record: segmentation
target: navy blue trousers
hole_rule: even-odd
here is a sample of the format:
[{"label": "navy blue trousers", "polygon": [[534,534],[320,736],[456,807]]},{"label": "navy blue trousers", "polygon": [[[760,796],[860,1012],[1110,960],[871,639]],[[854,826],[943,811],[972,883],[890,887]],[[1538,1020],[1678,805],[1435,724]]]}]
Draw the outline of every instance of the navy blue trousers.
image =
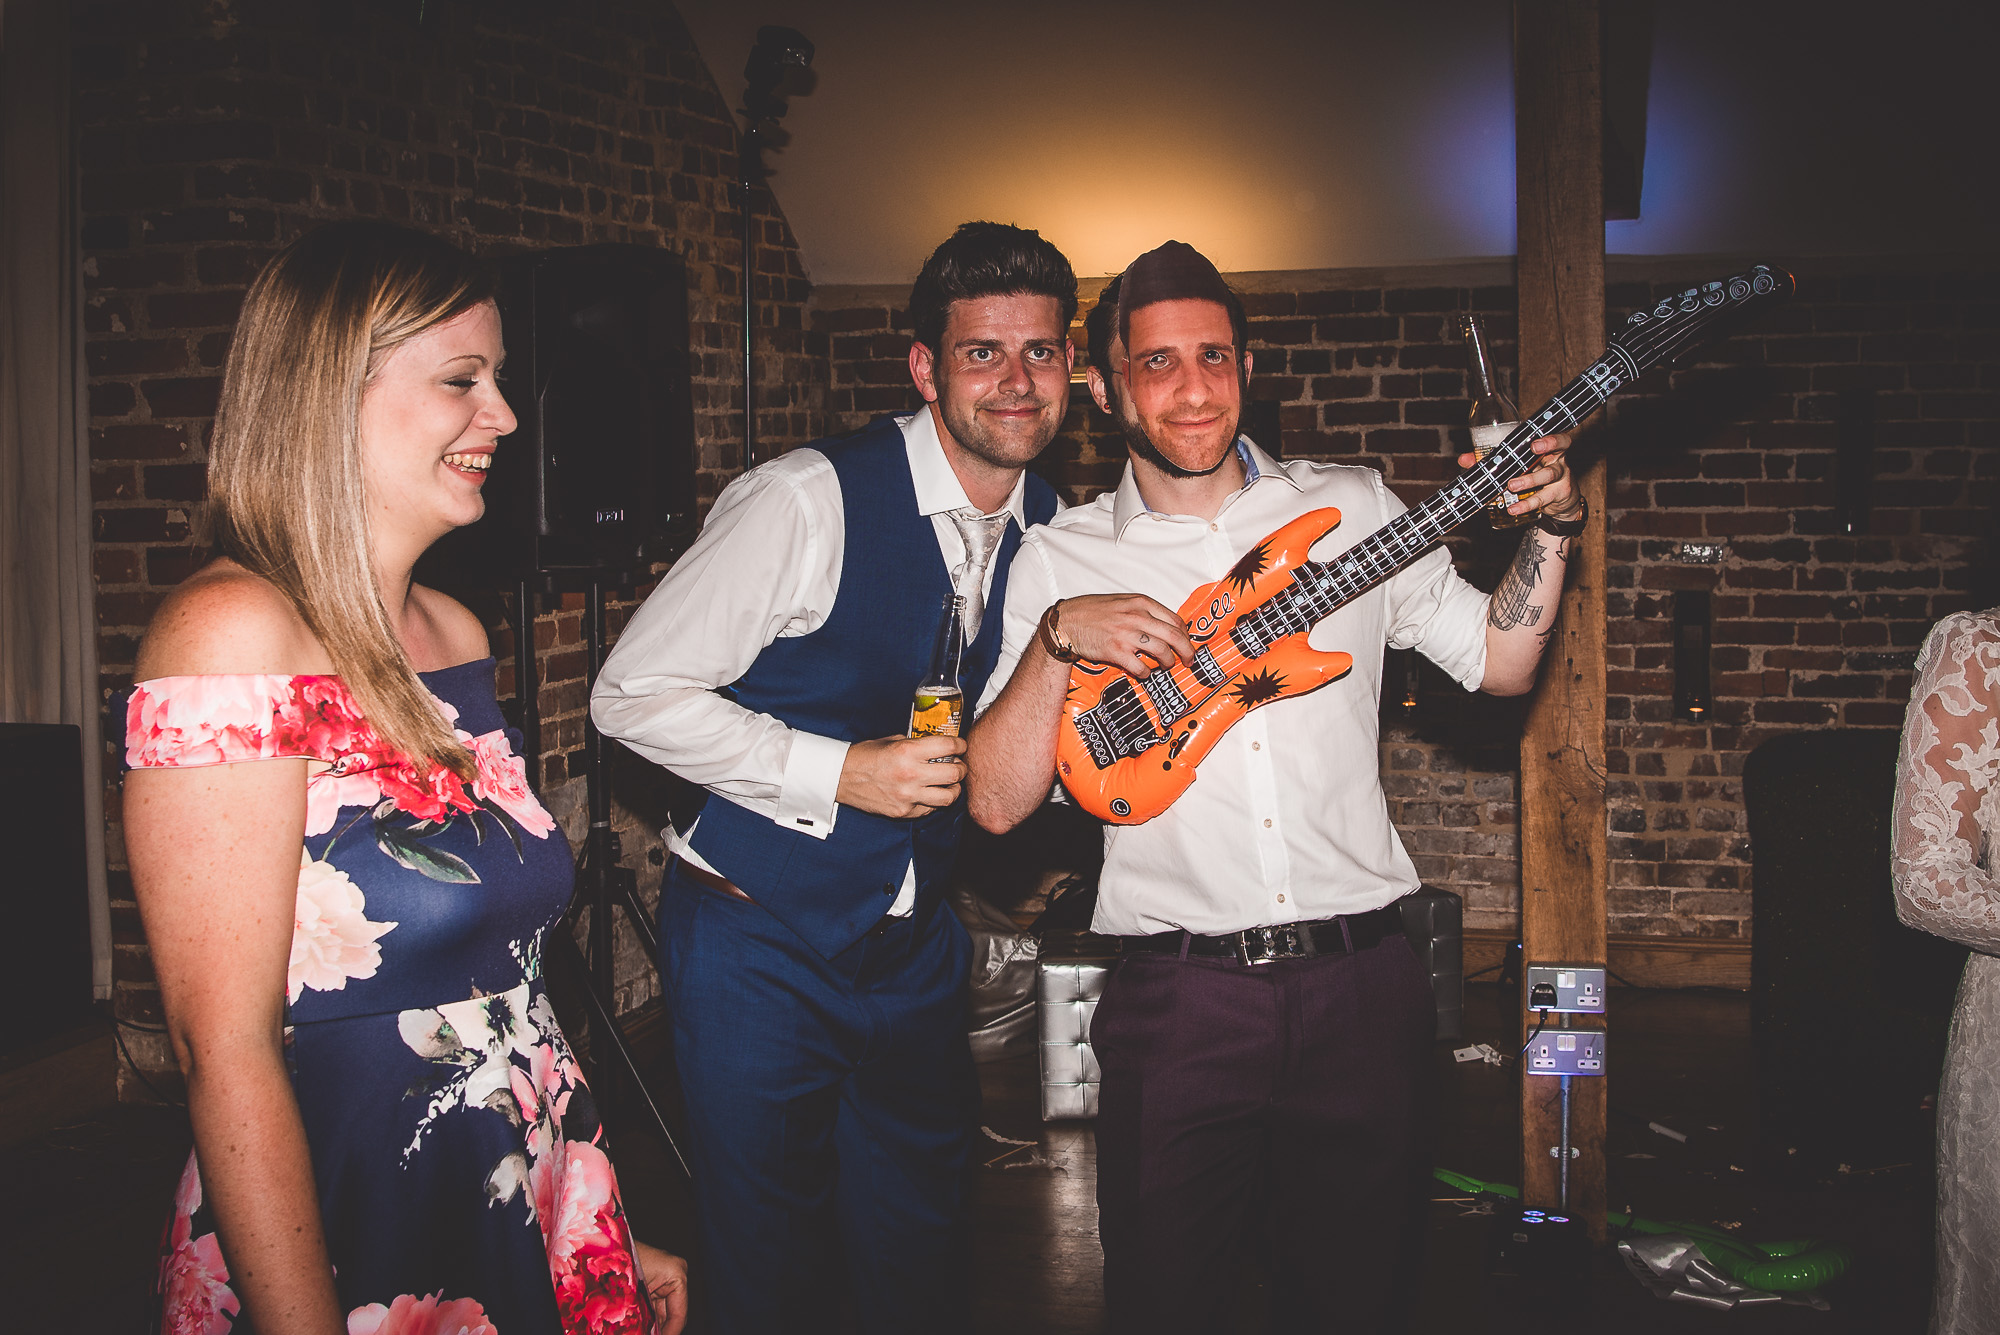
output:
[{"label": "navy blue trousers", "polygon": [[966,1252],[963,1182],[980,1097],[965,1030],[970,941],[954,916],[940,904],[918,921],[892,918],[830,962],[816,954],[764,909],[685,879],[674,864],[661,901],[662,974],[673,1023],[703,1247],[700,1277],[711,1330],[723,1335],[789,1335],[832,1327],[844,1292],[868,1335],[950,1331],[963,1326]]},{"label": "navy blue trousers", "polygon": [[1245,1249],[1260,1247],[1270,1273],[1268,1330],[1373,1335],[1400,1330],[1422,1245],[1431,1116],[1427,1072],[1436,1014],[1431,982],[1403,936],[1393,935],[1366,951],[1246,967],[1233,960],[1140,954],[1121,960],[1095,1011],[1090,1040],[1103,1072],[1097,1125],[1100,1227],[1111,1329],[1119,1335],[1198,1335],[1235,1328],[1227,1306]]}]

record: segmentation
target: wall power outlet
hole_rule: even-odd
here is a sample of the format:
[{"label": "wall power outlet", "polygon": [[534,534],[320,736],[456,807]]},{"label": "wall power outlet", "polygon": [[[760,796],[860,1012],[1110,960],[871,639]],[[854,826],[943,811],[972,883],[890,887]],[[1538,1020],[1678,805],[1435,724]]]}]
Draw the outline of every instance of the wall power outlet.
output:
[{"label": "wall power outlet", "polygon": [[[1526,995],[1531,998],[1528,1008],[1554,1012],[1604,1014],[1606,1004],[1606,969],[1599,966],[1529,964],[1526,969]],[[1554,1004],[1542,1006],[1533,1001],[1538,985],[1545,985],[1554,991]]]},{"label": "wall power outlet", "polygon": [[1532,1075],[1602,1076],[1606,1074],[1606,1036],[1601,1030],[1545,1030],[1527,1045],[1525,1072]]}]

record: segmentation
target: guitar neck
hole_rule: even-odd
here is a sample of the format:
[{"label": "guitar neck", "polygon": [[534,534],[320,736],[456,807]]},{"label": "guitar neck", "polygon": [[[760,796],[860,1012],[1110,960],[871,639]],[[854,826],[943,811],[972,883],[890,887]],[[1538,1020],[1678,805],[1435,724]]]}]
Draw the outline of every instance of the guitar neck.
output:
[{"label": "guitar neck", "polygon": [[1505,492],[1505,482],[1530,470],[1533,440],[1577,427],[1603,405],[1616,390],[1638,374],[1639,368],[1630,354],[1613,345],[1531,417],[1524,420],[1480,462],[1448,486],[1407,511],[1330,562],[1311,562],[1316,620],[1402,570]]}]

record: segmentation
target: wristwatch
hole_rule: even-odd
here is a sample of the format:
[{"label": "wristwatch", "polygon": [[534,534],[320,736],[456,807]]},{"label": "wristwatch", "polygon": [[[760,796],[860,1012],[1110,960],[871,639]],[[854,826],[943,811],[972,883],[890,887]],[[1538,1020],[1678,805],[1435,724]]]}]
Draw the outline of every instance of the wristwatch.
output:
[{"label": "wristwatch", "polygon": [[1053,658],[1065,663],[1074,663],[1081,657],[1060,628],[1060,609],[1062,600],[1058,599],[1045,610],[1038,627],[1038,636],[1044,648]]},{"label": "wristwatch", "polygon": [[1579,494],[1578,499],[1580,511],[1573,519],[1558,519],[1538,510],[1534,523],[1542,531],[1559,538],[1573,538],[1580,535],[1588,525],[1590,515],[1587,500]]}]

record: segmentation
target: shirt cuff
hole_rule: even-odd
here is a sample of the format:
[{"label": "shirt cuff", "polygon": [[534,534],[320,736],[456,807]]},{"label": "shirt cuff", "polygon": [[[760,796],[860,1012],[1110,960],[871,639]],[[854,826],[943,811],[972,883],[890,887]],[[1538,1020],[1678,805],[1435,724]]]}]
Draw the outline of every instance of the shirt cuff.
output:
[{"label": "shirt cuff", "polygon": [[849,743],[794,729],[773,822],[824,841],[831,834],[837,812],[837,790]]}]

